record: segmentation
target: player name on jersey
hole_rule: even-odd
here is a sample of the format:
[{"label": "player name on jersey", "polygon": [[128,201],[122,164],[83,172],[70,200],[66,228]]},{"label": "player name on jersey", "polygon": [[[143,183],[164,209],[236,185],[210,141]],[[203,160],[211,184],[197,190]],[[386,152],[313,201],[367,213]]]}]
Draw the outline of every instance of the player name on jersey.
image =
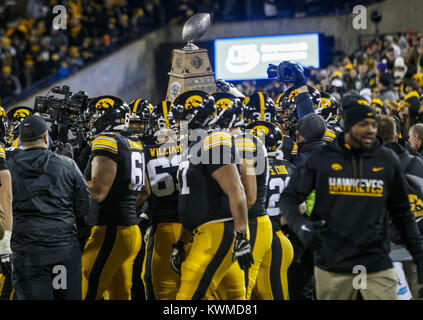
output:
[{"label": "player name on jersey", "polygon": [[171,144],[165,144],[158,147],[151,147],[149,150],[151,157],[159,157],[171,155],[178,154],[181,152],[181,146],[180,144],[176,145],[173,143]]}]

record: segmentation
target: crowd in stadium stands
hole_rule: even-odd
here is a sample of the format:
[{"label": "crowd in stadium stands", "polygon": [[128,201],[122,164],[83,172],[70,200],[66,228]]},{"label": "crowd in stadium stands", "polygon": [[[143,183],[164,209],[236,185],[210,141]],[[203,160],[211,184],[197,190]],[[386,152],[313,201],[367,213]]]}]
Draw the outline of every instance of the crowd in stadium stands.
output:
[{"label": "crowd in stadium stands", "polygon": [[[423,32],[418,33],[408,30],[408,32],[378,37],[365,45],[350,56],[342,57],[326,68],[318,69],[308,68],[304,71],[308,79],[308,84],[322,91],[328,92],[339,102],[344,94],[354,90],[368,100],[380,113],[397,115],[401,121],[402,133],[406,138],[409,127],[415,123],[423,120],[422,111],[420,104],[420,96],[423,92]],[[245,81],[237,84],[238,88],[247,95],[260,91],[264,91],[274,98],[282,91],[277,82],[264,80],[266,81]]]},{"label": "crowd in stadium stands", "polygon": [[129,6],[123,1],[99,1],[83,0],[67,1],[67,29],[56,28],[53,24],[53,19],[58,15],[53,13],[53,7],[64,1],[47,1],[28,1],[26,15],[7,25],[0,33],[0,64],[1,68],[0,87],[0,96],[2,100],[20,93],[22,89],[51,74],[56,74],[58,79],[63,78],[91,62],[149,31],[158,25],[154,19],[157,10],[151,3],[144,6]]},{"label": "crowd in stadium stands", "polygon": [[[203,0],[199,1],[189,0],[156,0],[152,1],[128,0],[71,0],[67,1],[55,0],[27,0],[26,14],[22,13],[10,21],[10,13],[6,10],[0,25],[0,101],[17,96],[25,88],[49,75],[55,75],[57,80],[63,78],[84,66],[147,32],[166,24],[182,24],[196,12],[211,12],[215,22],[226,21],[283,17],[299,17],[307,15],[332,14],[341,13],[358,1],[345,1],[340,4],[335,1],[296,0],[295,6],[285,4],[285,1],[267,0],[258,1],[222,0],[217,1]],[[67,30],[55,29],[52,22],[56,14],[52,13],[54,6],[65,4],[67,9]]]}]

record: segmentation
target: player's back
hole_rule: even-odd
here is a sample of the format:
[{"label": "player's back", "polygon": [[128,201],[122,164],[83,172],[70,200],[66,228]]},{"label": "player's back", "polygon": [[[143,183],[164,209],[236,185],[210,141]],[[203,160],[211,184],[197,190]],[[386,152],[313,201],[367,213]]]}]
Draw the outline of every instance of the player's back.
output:
[{"label": "player's back", "polygon": [[166,142],[168,143],[150,145],[145,147],[146,169],[150,183],[151,193],[151,215],[153,223],[170,222],[178,222],[178,206],[179,186],[177,182],[177,173],[181,158],[181,144],[178,142]]},{"label": "player's back", "polygon": [[283,191],[288,184],[291,176],[295,168],[289,161],[285,160],[281,160],[273,158],[269,158],[269,167],[270,175],[268,185],[266,206],[267,212],[272,219],[277,219],[279,224],[279,219],[281,212],[279,206],[280,196]]},{"label": "player's back", "polygon": [[145,179],[144,175],[145,169],[145,164],[143,147],[140,141],[136,138],[107,133],[108,134],[102,134],[93,140],[90,158],[85,173],[87,181],[91,180],[91,161],[96,156],[105,156],[116,162],[117,166],[117,170],[115,178],[110,190],[103,202],[97,204],[93,202],[94,210],[90,210],[90,216],[89,220],[91,224],[100,225],[132,225],[137,224],[136,209],[136,199],[139,192],[144,184]]}]

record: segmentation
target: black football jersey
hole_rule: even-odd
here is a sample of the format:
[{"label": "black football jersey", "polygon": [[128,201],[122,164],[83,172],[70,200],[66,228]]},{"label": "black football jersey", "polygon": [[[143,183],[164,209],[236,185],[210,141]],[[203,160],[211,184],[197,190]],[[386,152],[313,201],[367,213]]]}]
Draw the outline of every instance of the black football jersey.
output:
[{"label": "black football jersey", "polygon": [[254,135],[244,133],[235,136],[235,142],[240,159],[250,159],[254,160],[254,172],[256,176],[257,194],[256,201],[252,207],[248,211],[249,218],[265,215],[266,213],[265,207],[266,203],[267,186],[269,177],[269,168],[267,151],[263,143]]},{"label": "black football jersey", "polygon": [[285,160],[280,160],[271,158],[269,161],[269,167],[270,175],[267,192],[267,197],[266,204],[267,212],[272,220],[276,220],[279,221],[281,213],[279,206],[280,196],[283,191],[288,184],[295,168],[291,163]]},{"label": "black football jersey", "polygon": [[180,190],[178,208],[180,221],[185,229],[189,230],[193,230],[200,225],[211,221],[225,219],[232,219],[232,216],[228,198],[217,182],[212,176],[213,172],[227,164],[234,164],[238,161],[237,159],[234,142],[231,135],[227,132],[221,131],[211,131],[207,136],[190,143],[187,156],[182,156],[178,172],[178,181],[180,186]]},{"label": "black football jersey", "polygon": [[90,159],[85,170],[85,176],[87,181],[91,180],[91,161],[96,156],[104,156],[108,157],[117,163],[117,171],[115,179],[109,192],[104,201],[98,204],[92,201],[90,205],[89,222],[94,225],[132,225],[137,224],[136,207],[136,200],[139,192],[144,185],[145,179],[145,167],[144,150],[140,141],[136,138],[107,133],[99,136],[93,140],[91,150]]},{"label": "black football jersey", "polygon": [[283,135],[282,138],[282,146],[281,150],[277,152],[276,157],[277,159],[281,160],[283,159],[288,161],[293,162],[298,155],[298,146],[291,137],[287,135]]},{"label": "black football jersey", "polygon": [[151,202],[150,211],[153,223],[168,222],[179,222],[178,209],[179,185],[177,179],[177,173],[181,158],[181,144],[178,142],[167,143],[150,145],[145,147],[146,163],[146,171],[149,179],[151,191]]}]

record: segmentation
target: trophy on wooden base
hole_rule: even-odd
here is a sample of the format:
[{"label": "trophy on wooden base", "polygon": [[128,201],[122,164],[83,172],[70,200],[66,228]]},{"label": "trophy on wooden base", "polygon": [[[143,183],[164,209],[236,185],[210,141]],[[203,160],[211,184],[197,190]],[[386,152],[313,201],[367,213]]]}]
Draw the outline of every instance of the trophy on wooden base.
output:
[{"label": "trophy on wooden base", "polygon": [[212,93],[216,92],[216,87],[213,70],[212,70],[207,50],[198,48],[194,43],[194,40],[197,40],[206,33],[210,25],[210,14],[206,13],[200,13],[191,17],[184,25],[182,33],[182,38],[187,41],[187,45],[182,49],[174,49],[172,53],[172,62],[171,71],[168,73],[170,77],[167,91],[166,100],[173,101],[178,94],[191,89],[197,89]]}]

